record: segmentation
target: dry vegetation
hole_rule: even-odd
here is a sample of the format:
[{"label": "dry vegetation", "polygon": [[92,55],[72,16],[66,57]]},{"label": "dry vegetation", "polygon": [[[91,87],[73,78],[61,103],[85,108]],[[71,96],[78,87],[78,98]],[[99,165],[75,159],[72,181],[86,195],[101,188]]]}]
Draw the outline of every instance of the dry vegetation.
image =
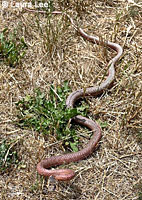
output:
[{"label": "dry vegetation", "polygon": [[[106,64],[115,54],[115,52],[93,44],[85,40],[79,36],[64,15],[54,15],[50,17],[45,14],[30,12],[21,9],[9,7],[1,10],[0,23],[0,31],[7,27],[9,32],[16,29],[19,38],[24,37],[28,47],[27,52],[22,61],[17,67],[11,67],[1,62],[0,65],[0,139],[1,143],[5,139],[13,141],[12,145],[17,152],[19,159],[19,163],[10,169],[0,175],[0,199],[27,200],[63,199],[118,200],[131,200],[142,199],[141,195],[142,191],[141,189],[142,155],[141,151],[142,135],[142,37],[142,6],[141,1],[134,1],[118,0],[114,1],[108,0],[88,0],[68,1],[56,0],[54,4],[55,9],[65,11],[73,17],[75,23],[86,31],[89,35],[97,35],[103,40],[109,40],[120,44],[125,49],[122,57],[116,66],[116,78],[113,87],[109,90],[105,91],[102,96],[95,98],[89,98],[88,102],[92,116],[96,120],[102,125],[102,138],[98,149],[87,159],[76,163],[72,163],[68,166],[75,170],[77,174],[75,178],[69,182],[50,183],[48,179],[43,178],[37,174],[36,165],[43,157],[55,155],[63,153],[64,149],[61,142],[57,142],[56,138],[52,136],[45,139],[43,135],[31,130],[21,129],[13,124],[13,120],[17,119],[17,112],[15,104],[17,102],[28,94],[33,94],[34,89],[39,87],[44,91],[48,90],[51,84],[57,85],[62,84],[64,80],[68,80],[72,89],[84,88],[98,84],[104,80],[107,69]],[[80,128],[77,133],[88,134],[86,129]],[[85,144],[89,140],[82,137],[80,139]]]}]

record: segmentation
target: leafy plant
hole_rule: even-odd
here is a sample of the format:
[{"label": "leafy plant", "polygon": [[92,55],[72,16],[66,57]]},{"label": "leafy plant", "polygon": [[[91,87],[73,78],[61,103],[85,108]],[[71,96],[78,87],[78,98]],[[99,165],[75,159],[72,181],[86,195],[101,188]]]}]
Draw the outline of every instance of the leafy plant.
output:
[{"label": "leafy plant", "polygon": [[81,106],[77,108],[71,108],[67,109],[66,107],[66,103],[65,103],[67,95],[70,89],[69,88],[67,81],[64,83],[63,87],[58,86],[56,89],[53,85],[51,85],[49,93],[48,98],[46,98],[46,94],[40,91],[40,89],[36,89],[34,95],[32,96],[27,96],[16,104],[17,105],[17,109],[20,111],[18,115],[19,120],[18,122],[21,127],[27,127],[34,128],[35,131],[41,132],[44,134],[55,134],[58,140],[63,139],[65,140],[65,145],[70,146],[73,151],[77,151],[79,149],[77,148],[78,142],[78,137],[76,134],[75,130],[70,128],[69,120],[75,116],[79,114],[81,114],[85,115],[86,111],[86,107],[85,106]]},{"label": "leafy plant", "polygon": [[3,141],[0,145],[0,172],[4,172],[5,170],[9,168],[14,164],[16,164],[18,159],[17,152],[12,148],[10,148],[10,143],[8,143],[5,141]]},{"label": "leafy plant", "polygon": [[25,49],[27,48],[27,44],[25,42],[23,36],[21,39],[17,39],[16,36],[16,32],[14,33],[7,34],[8,29],[6,27],[0,34],[0,61],[4,61],[4,63],[5,63],[11,67],[15,67],[18,63],[19,65],[20,60],[24,57],[25,53]]}]

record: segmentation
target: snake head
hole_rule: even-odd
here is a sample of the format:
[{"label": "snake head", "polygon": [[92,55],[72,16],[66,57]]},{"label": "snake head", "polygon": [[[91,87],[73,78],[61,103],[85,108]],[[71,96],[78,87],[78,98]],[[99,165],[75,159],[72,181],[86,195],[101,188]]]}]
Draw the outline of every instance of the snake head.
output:
[{"label": "snake head", "polygon": [[70,180],[75,176],[75,172],[73,170],[67,169],[59,169],[54,171],[57,171],[55,172],[57,173],[53,174],[54,178],[59,181],[66,181]]}]

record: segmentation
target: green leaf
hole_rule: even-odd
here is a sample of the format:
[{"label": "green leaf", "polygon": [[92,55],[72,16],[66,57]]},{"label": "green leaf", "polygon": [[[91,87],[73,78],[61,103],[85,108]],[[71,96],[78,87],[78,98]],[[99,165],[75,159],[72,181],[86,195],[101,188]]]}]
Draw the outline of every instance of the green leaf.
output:
[{"label": "green leaf", "polygon": [[70,142],[70,145],[73,151],[73,152],[77,152],[78,150],[76,143],[74,143]]},{"label": "green leaf", "polygon": [[102,128],[104,128],[108,127],[108,125],[107,121],[101,122],[103,121],[98,120],[97,122],[99,123]]},{"label": "green leaf", "polygon": [[[21,39],[22,45],[23,43],[22,48],[25,47],[27,48],[28,46],[25,42],[25,40],[23,36]],[[23,47],[23,45],[24,45],[24,46]]]},{"label": "green leaf", "polygon": [[10,143],[9,143],[5,140],[1,142],[0,147],[0,172],[4,172],[6,169],[11,167],[13,165],[11,164],[15,164],[17,163],[18,155],[17,157],[17,152],[12,148],[10,148]]},{"label": "green leaf", "polygon": [[6,31],[9,29],[5,28],[0,35],[0,60],[1,60],[10,66],[14,67],[18,64],[25,54],[25,51],[22,51],[27,48],[27,47],[26,43],[25,43],[23,38],[19,39],[16,38],[16,35],[13,31],[13,33]]}]

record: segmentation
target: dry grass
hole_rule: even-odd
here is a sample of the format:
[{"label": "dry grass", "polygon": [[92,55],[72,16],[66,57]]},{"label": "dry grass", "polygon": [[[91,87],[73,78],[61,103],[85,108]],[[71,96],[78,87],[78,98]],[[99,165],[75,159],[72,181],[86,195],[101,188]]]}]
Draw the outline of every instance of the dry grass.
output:
[{"label": "dry grass", "polygon": [[[74,21],[88,33],[93,35],[97,35],[105,40],[109,40],[118,43],[123,46],[124,50],[123,56],[116,66],[116,79],[112,88],[104,93],[101,97],[88,99],[90,109],[95,119],[102,123],[107,123],[106,127],[102,129],[102,137],[99,148],[87,159],[77,163],[71,163],[69,166],[77,172],[77,176],[71,181],[67,183],[55,183],[51,185],[47,180],[37,175],[36,168],[37,163],[44,157],[61,154],[64,150],[60,142],[56,143],[56,139],[52,137],[45,141],[42,135],[40,135],[32,130],[22,130],[13,125],[13,119],[16,119],[16,108],[15,103],[28,94],[32,94],[34,89],[39,87],[43,90],[47,90],[52,82],[55,85],[61,84],[65,80],[69,80],[72,90],[83,88],[97,84],[104,80],[107,69],[106,64],[116,53],[106,50],[102,47],[91,44],[80,37],[69,23],[66,18],[61,15],[51,16],[49,30],[49,18],[44,14],[30,13],[23,10],[9,8],[1,10],[0,25],[2,31],[6,26],[10,30],[17,29],[19,37],[24,36],[25,40],[29,47],[26,55],[21,65],[15,68],[11,68],[3,64],[0,64],[0,140],[7,139],[14,139],[16,148],[20,157],[20,161],[17,167],[12,169],[7,173],[0,175],[0,199],[4,200],[13,199],[18,200],[31,199],[35,200],[56,199],[64,199],[117,200],[123,200],[138,199],[138,192],[142,188],[136,189],[135,185],[141,182],[142,162],[141,144],[142,142],[142,57],[142,4],[138,1],[134,4],[124,0],[112,1],[108,0],[96,1],[80,1],[54,1],[55,8],[65,10],[74,18]],[[55,187],[53,192],[52,190],[53,185]]]}]

